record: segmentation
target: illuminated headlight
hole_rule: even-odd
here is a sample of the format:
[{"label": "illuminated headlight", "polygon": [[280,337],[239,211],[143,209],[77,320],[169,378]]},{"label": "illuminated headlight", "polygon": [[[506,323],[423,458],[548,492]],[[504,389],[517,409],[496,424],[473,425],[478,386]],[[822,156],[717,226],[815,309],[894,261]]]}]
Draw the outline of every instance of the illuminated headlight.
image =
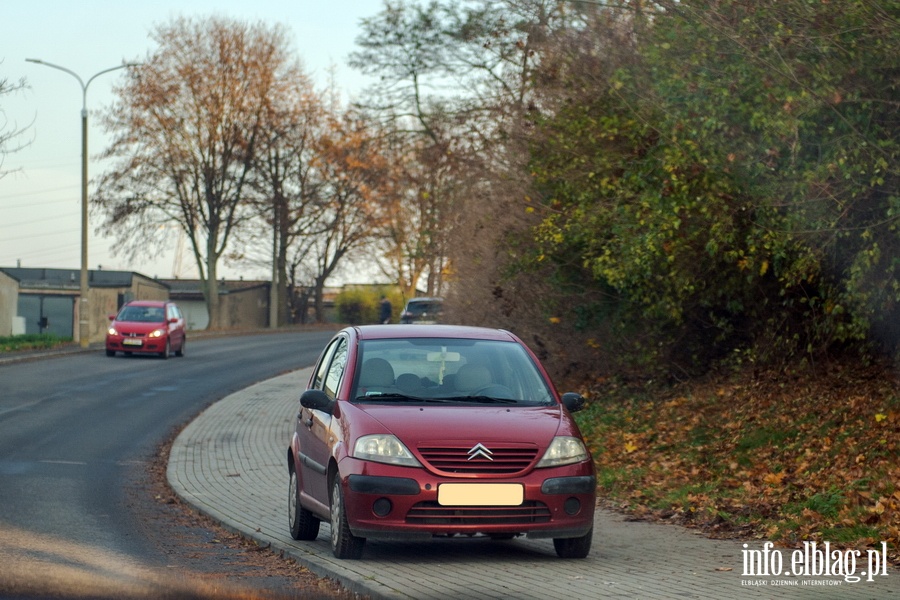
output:
[{"label": "illuminated headlight", "polygon": [[417,460],[396,436],[388,434],[380,434],[363,436],[357,439],[354,448],[353,456],[359,459],[403,466],[421,466]]},{"label": "illuminated headlight", "polygon": [[113,327],[110,327],[108,330],[108,335],[115,336],[119,335],[118,334],[117,330]]},{"label": "illuminated headlight", "polygon": [[148,336],[148,337],[153,338],[158,338],[163,336],[166,334],[166,330],[162,329],[158,329],[151,332]]},{"label": "illuminated headlight", "polygon": [[588,453],[586,448],[581,440],[577,438],[560,436],[561,437],[555,437],[537,466],[538,468],[547,467],[554,467],[577,463],[588,459]]}]

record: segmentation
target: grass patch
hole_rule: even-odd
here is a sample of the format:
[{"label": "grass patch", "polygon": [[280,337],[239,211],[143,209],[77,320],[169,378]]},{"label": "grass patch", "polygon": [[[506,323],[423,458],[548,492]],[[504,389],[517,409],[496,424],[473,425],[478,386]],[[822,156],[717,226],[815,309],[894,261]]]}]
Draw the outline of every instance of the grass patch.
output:
[{"label": "grass patch", "polygon": [[71,342],[72,338],[64,338],[51,334],[28,334],[16,336],[6,336],[0,337],[0,353],[33,350],[52,349]]},{"label": "grass patch", "polygon": [[797,503],[791,503],[785,506],[785,513],[799,515],[811,511],[819,514],[826,518],[835,519],[840,513],[842,507],[846,506],[846,498],[842,492],[834,490],[826,492],[817,493]]}]

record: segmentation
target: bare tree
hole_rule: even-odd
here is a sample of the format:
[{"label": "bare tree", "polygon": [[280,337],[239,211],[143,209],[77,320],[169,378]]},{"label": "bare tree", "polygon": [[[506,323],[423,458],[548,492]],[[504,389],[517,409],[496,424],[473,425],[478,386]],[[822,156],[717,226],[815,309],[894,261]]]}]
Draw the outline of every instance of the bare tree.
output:
[{"label": "bare tree", "polygon": [[393,191],[384,199],[387,203],[378,242],[381,270],[392,282],[396,282],[405,297],[414,297],[419,287],[424,283],[426,295],[438,295],[442,288],[442,276],[447,263],[446,245],[453,229],[447,205],[452,205],[453,191],[457,178],[450,143],[436,144],[429,138],[389,135],[390,144],[391,177]]},{"label": "bare tree", "polygon": [[322,198],[323,181],[315,148],[317,139],[322,135],[326,114],[321,96],[317,94],[308,78],[301,77],[292,82],[290,93],[274,99],[271,108],[270,128],[266,131],[256,157],[253,187],[258,193],[261,228],[253,230],[260,235],[271,234],[271,244],[259,243],[256,235],[246,241],[249,253],[264,247],[270,250],[269,260],[273,268],[274,309],[273,325],[285,322],[300,309],[294,305],[294,295],[296,267],[289,262],[289,254],[301,238],[322,233],[321,217],[326,205]]},{"label": "bare tree", "polygon": [[112,107],[105,121],[108,130],[118,134],[105,156],[118,159],[117,166],[102,176],[94,202],[106,215],[108,229],[116,232],[121,247],[132,255],[161,252],[167,240],[162,226],[174,224],[182,229],[190,241],[205,292],[211,327],[219,326],[218,265],[240,227],[255,214],[247,196],[252,192],[248,183],[262,136],[270,129],[271,102],[285,92],[287,83],[298,77],[299,66],[291,55],[284,28],[214,17],[205,19],[179,18],[158,26],[150,35],[158,45],[125,85],[117,90],[120,100]]},{"label": "bare tree", "polygon": [[437,294],[446,258],[442,241],[449,233],[452,199],[448,191],[454,184],[453,128],[448,126],[451,115],[446,109],[446,102],[457,90],[447,75],[452,72],[452,40],[445,30],[447,11],[439,2],[432,1],[424,5],[400,1],[386,3],[382,13],[363,21],[363,33],[356,39],[360,49],[352,54],[350,63],[365,73],[381,76],[380,83],[374,87],[367,109],[385,124],[384,129],[390,136],[390,150],[395,157],[397,188],[390,201],[391,209],[385,216],[379,263],[382,271],[396,282],[407,296],[414,296],[421,280],[425,280],[428,294]]},{"label": "bare tree", "polygon": [[[7,154],[13,153],[27,146],[31,142],[22,140],[22,136],[28,127],[21,128],[16,124],[10,122],[4,109],[0,105],[0,179],[8,173],[3,168],[3,163]],[[0,97],[21,91],[28,86],[23,78],[16,81],[11,81],[7,78],[0,78]]]}]

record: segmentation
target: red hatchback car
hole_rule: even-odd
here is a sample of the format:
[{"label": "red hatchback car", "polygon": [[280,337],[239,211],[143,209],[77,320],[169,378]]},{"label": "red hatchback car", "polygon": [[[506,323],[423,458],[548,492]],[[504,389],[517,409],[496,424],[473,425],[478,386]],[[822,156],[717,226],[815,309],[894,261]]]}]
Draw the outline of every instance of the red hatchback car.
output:
[{"label": "red hatchback car", "polygon": [[111,323],[106,335],[106,355],[112,357],[118,350],[127,355],[134,353],[152,353],[167,358],[174,352],[176,356],[184,356],[186,344],[185,321],[181,311],[176,304],[166,301],[139,300],[130,302],[123,306],[117,315],[110,315]]},{"label": "red hatchback car", "polygon": [[564,558],[584,558],[591,548],[597,482],[593,462],[571,413],[583,407],[584,399],[576,393],[558,394],[538,360],[519,338],[504,330],[431,324],[412,328],[395,324],[345,328],[325,348],[302,396],[287,459],[289,478],[289,529],[294,540],[315,540],[322,520],[330,522],[332,551],[337,558],[361,558],[366,539],[423,540],[442,535],[482,535],[506,540],[523,534],[531,538],[552,538],[557,555]]}]

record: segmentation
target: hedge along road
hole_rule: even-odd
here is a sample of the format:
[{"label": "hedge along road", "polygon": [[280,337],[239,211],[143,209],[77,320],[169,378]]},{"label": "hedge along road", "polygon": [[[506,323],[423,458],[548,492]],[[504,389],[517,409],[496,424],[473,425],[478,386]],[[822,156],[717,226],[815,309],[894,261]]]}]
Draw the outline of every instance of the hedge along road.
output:
[{"label": "hedge along road", "polygon": [[806,549],[769,548],[763,540],[745,541],[713,540],[673,525],[629,521],[619,514],[597,509],[592,553],[586,560],[557,559],[551,540],[516,539],[502,542],[479,538],[437,538],[427,543],[368,541],[361,561],[335,560],[330,549],[330,527],[324,522],[314,542],[294,541],[289,535],[287,520],[288,477],[286,453],[309,368],[265,381],[227,397],[207,409],[180,434],[171,451],[167,478],[176,492],[195,508],[259,543],[290,555],[315,573],[335,579],[349,589],[372,598],[396,600],[512,598],[517,600],[559,598],[692,598],[714,600],[725,598],[836,598],[847,599],[900,598],[900,572],[878,563],[881,553],[842,554],[829,557],[829,570],[843,575],[823,576],[822,545]]}]

